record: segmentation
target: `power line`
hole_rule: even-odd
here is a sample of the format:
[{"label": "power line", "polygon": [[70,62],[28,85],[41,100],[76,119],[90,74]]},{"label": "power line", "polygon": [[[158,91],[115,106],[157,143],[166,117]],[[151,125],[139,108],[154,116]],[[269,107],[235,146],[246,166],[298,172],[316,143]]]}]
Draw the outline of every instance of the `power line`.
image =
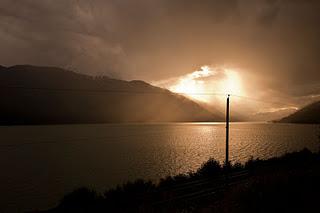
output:
[{"label": "power line", "polygon": [[265,101],[260,99],[252,98],[247,96],[243,96],[239,95],[231,94],[231,96],[239,98],[241,98],[257,102],[272,104],[277,105],[288,105],[288,103],[276,102]]},{"label": "power line", "polygon": [[101,89],[85,89],[63,88],[57,88],[35,87],[13,86],[0,86],[1,89],[12,89],[33,90],[53,91],[62,92],[79,92],[100,93],[115,93],[136,94],[155,94],[162,95],[171,93],[174,94],[188,96],[192,95],[205,96],[223,96],[227,97],[229,95],[233,97],[241,98],[257,102],[272,104],[277,105],[288,105],[288,103],[274,102],[267,101],[240,95],[223,93],[219,92],[204,92],[194,93],[178,92],[174,92],[164,89],[162,90],[164,91],[145,91],[123,90]]},{"label": "power line", "polygon": [[0,86],[1,89],[14,89],[33,90],[37,90],[54,91],[73,92],[88,92],[107,93],[125,93],[144,94],[166,94],[170,93],[184,95],[214,95],[225,96],[228,94],[220,93],[194,93],[174,92],[168,91],[170,90],[163,89],[163,91],[143,91],[125,90],[121,90],[101,89],[83,89],[63,88],[53,88],[37,87],[33,87],[13,86]]},{"label": "power line", "polygon": [[53,88],[35,87],[31,87],[13,86],[0,86],[1,89],[14,89],[33,90],[41,90],[50,91],[75,92],[91,92],[96,93],[94,92],[101,93],[142,93],[140,94],[150,93],[154,94],[157,93],[161,94],[165,94],[165,92],[146,91],[141,91],[123,90],[114,90],[96,89],[81,89],[63,88]]}]

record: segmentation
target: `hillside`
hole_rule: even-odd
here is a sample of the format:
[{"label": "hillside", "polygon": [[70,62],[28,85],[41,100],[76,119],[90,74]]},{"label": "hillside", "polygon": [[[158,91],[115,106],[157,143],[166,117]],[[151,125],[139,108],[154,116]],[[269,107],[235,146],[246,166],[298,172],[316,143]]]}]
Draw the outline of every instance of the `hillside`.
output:
[{"label": "hillside", "polygon": [[18,66],[6,67],[0,66],[0,96],[1,100],[0,111],[0,124],[48,124],[71,123],[97,123],[120,122],[159,122],[182,121],[219,121],[223,119],[223,116],[209,112],[196,103],[182,96],[174,94],[167,90],[153,86],[142,81],[126,81],[113,79],[106,77],[93,77],[54,67],[41,67],[26,65],[16,65]]},{"label": "hillside", "polygon": [[282,119],[278,122],[289,123],[320,123],[320,101],[319,101],[305,107],[290,115],[289,116]]}]

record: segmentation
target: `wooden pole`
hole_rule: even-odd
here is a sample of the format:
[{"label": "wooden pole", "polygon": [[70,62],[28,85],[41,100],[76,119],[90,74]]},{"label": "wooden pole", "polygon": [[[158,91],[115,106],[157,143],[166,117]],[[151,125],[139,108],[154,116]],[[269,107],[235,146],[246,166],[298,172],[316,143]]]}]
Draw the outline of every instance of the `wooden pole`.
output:
[{"label": "wooden pole", "polygon": [[226,115],[226,158],[225,163],[228,168],[229,165],[229,124],[230,114],[229,116],[230,110],[230,95],[228,94],[227,98]]}]

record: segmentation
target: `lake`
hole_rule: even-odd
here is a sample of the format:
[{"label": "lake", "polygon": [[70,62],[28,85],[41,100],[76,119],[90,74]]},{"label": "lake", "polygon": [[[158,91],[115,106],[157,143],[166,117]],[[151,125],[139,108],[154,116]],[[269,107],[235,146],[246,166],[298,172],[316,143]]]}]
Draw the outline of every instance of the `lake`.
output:
[{"label": "lake", "polygon": [[[156,181],[162,177],[184,173],[197,169],[200,165],[211,157],[223,162],[225,151],[225,123],[163,123],[161,124],[108,124],[74,125],[22,126],[0,126],[0,166],[1,170],[0,179],[0,212],[21,212],[33,209],[44,209],[53,207],[64,194],[78,187],[85,186],[92,187],[101,192],[106,189],[121,183],[139,178],[149,179]],[[287,152],[298,151],[306,147],[313,151],[318,150],[320,143],[318,137],[320,129],[318,125],[255,123],[232,123],[230,129],[230,157],[233,162],[244,162],[252,156],[264,159],[281,155]]]}]

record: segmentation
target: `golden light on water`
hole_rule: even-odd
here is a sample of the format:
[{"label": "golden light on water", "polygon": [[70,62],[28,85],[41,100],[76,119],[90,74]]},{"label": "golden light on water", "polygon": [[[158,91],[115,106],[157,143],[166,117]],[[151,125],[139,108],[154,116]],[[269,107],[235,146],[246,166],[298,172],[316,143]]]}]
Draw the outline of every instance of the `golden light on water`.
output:
[{"label": "golden light on water", "polygon": [[191,98],[208,103],[212,100],[213,93],[221,94],[225,94],[244,95],[244,92],[242,84],[242,80],[240,76],[239,72],[233,69],[225,68],[217,68],[215,69],[208,66],[202,66],[201,69],[180,77],[177,82],[169,87],[170,90],[177,93],[181,93]]}]

